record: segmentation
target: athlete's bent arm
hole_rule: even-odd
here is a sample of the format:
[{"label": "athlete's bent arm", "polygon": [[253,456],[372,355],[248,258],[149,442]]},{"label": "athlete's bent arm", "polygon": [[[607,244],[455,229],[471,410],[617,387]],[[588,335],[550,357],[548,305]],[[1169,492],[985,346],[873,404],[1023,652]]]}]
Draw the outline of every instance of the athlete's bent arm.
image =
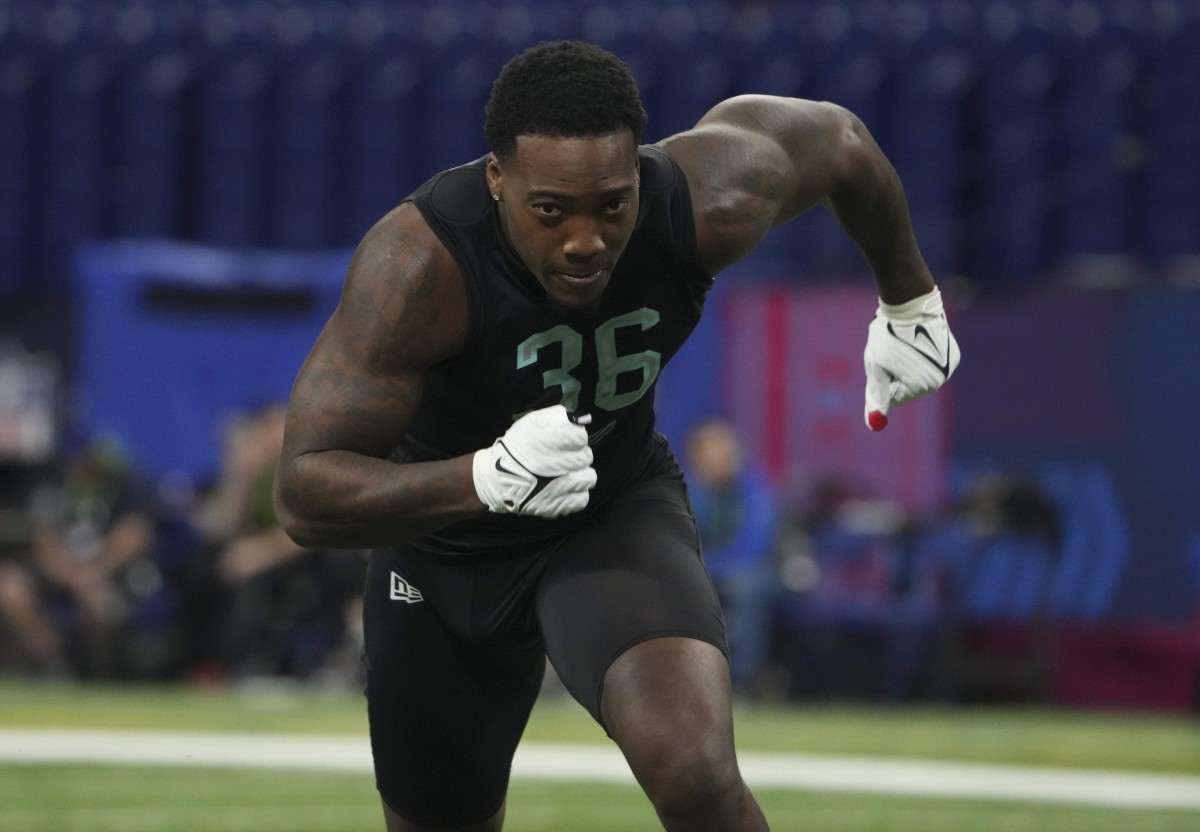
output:
[{"label": "athlete's bent arm", "polygon": [[283,447],[275,482],[275,503],[281,525],[296,542],[308,546],[367,547],[394,543],[487,510],[473,486],[471,454],[444,461],[398,464],[387,460],[417,411],[427,369],[461,350],[467,334],[467,303],[463,281],[456,264],[410,203],[396,208],[367,233],[352,259],[339,303],[297,376],[289,402]]},{"label": "athlete's bent arm", "polygon": [[876,281],[880,303],[869,329],[864,359],[867,380],[863,418],[874,431],[886,426],[888,408],[938,389],[956,368],[961,353],[947,323],[939,291],[918,247],[900,177],[859,119],[843,108],[828,103],[750,94],[725,100],[708,112],[693,129],[665,140],[662,145],[686,173],[692,194],[698,244],[703,263],[712,275],[746,255],[771,229],[822,203],[865,254]]},{"label": "athlete's bent arm", "polygon": [[802,214],[819,203],[825,206],[864,252],[878,282],[881,299],[889,303],[901,303],[935,288],[914,236],[904,191],[896,172],[860,120],[845,108],[824,102],[759,95],[745,95],[722,101],[701,118],[695,128],[665,140],[661,145],[683,168],[691,187],[700,249],[713,274],[749,253],[772,228]]}]

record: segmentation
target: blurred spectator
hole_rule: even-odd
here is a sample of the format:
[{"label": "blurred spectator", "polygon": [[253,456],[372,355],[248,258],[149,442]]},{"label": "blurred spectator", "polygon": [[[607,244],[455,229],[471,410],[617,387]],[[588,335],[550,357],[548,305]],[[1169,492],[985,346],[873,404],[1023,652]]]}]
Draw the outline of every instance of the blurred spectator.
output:
[{"label": "blurred spectator", "polygon": [[944,516],[913,517],[897,503],[872,497],[867,489],[836,476],[821,480],[796,504],[794,516],[785,519],[781,548],[783,642],[792,677],[794,695],[868,696],[894,701],[925,693],[943,699],[982,695],[1043,696],[1050,657],[1048,614],[1063,534],[1059,507],[1038,480],[997,471],[976,473]]},{"label": "blurred spectator", "polygon": [[359,641],[357,611],[365,575],[365,559],[360,552],[302,549],[279,528],[271,498],[275,466],[282,444],[285,406],[273,403],[231,421],[224,432],[222,465],[212,489],[196,504],[192,524],[201,542],[189,585],[189,617],[201,623],[193,635],[193,675],[201,680],[284,675],[310,676],[323,670],[357,676],[357,669],[341,653]]},{"label": "blurred spectator", "polygon": [[930,657],[932,634],[938,610],[938,580],[915,561],[912,545],[913,519],[899,503],[872,495],[871,489],[844,476],[831,474],[820,479],[796,498],[785,519],[781,557],[783,632],[781,636],[789,668],[792,694],[799,697],[867,697],[895,701],[912,695]]},{"label": "blurred spectator", "polygon": [[732,425],[718,420],[700,423],[690,431],[685,445],[690,469],[689,491],[697,520],[707,568],[717,590],[725,617],[734,690],[744,694],[755,692],[770,654],[776,564],[774,559],[777,530],[777,510],[774,489],[764,476],[746,464],[740,439]]},{"label": "blurred spectator", "polygon": [[972,619],[1024,620],[1050,611],[1049,593],[1063,538],[1059,509],[1036,479],[999,471],[980,472],[968,483],[948,520],[931,528],[921,545],[926,560],[939,562],[948,580],[947,597],[956,611]]},{"label": "blurred spectator", "polygon": [[[807,601],[829,615],[870,616],[891,601],[904,570],[897,562],[893,541],[908,521],[904,511],[896,502],[870,497],[866,488],[838,476],[827,476],[816,482],[810,492],[796,501],[795,515],[788,518],[789,531],[803,535],[805,543],[801,554],[811,560],[802,571],[798,564],[787,563],[788,587],[810,594]],[[789,559],[796,555],[789,550]]]},{"label": "blurred spectator", "polygon": [[[1005,471],[985,470],[972,475],[947,517],[928,523],[914,541],[915,557],[924,573],[940,575],[944,598],[941,697],[953,700],[1046,700],[1049,696],[1055,658],[1055,629],[1068,607],[1057,608],[1053,593],[1060,561],[1063,533],[1061,510],[1037,478]],[[1059,607],[1070,599],[1058,598]]]},{"label": "blurred spectator", "polygon": [[1052,549],[1057,548],[1061,539],[1060,517],[1057,507],[1046,492],[1033,478],[999,471],[985,471],[976,476],[968,485],[960,502],[959,514],[977,536],[983,538],[1009,533],[1040,541]]},{"label": "blurred spectator", "polygon": [[150,484],[134,467],[116,440],[92,437],[65,455],[62,473],[35,491],[31,510],[32,546],[26,557],[0,563],[0,620],[13,636],[26,661],[37,671],[55,674],[73,673],[87,678],[138,675],[147,669],[145,658],[136,654],[140,641],[132,637],[140,603],[162,588],[161,576],[153,556],[156,537],[156,500]]}]

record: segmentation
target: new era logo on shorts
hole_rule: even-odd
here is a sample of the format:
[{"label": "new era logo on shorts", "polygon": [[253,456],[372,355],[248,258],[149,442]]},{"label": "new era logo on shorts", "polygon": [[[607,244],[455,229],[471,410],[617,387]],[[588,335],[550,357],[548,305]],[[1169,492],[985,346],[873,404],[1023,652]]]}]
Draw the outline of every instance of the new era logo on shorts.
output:
[{"label": "new era logo on shorts", "polygon": [[410,604],[420,602],[424,600],[421,592],[415,587],[410,584],[396,573],[391,571],[390,590],[390,599],[394,601],[403,601]]}]

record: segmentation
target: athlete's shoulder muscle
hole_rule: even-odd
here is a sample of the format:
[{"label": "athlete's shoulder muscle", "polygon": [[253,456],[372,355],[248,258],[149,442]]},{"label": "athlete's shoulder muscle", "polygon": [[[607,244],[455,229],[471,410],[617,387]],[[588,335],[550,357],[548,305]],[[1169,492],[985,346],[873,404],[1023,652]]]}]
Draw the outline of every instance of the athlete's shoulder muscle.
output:
[{"label": "athlete's shoulder muscle", "polygon": [[425,371],[457,353],[466,344],[468,319],[465,286],[457,264],[412,204],[404,203],[382,219],[364,236],[351,261],[338,306],[323,329],[297,378],[289,418],[289,442],[298,453],[335,447],[375,455],[386,453],[393,448],[419,406]]},{"label": "athlete's shoulder muscle", "polygon": [[663,140],[658,146],[671,155],[687,176],[692,197],[701,254],[714,272],[741,258],[756,246],[771,228],[806,211],[828,195],[836,182],[841,161],[839,132],[846,110],[826,103],[797,99],[747,95],[717,103],[692,129]]},{"label": "athlete's shoulder muscle", "polygon": [[362,239],[350,264],[338,308],[331,321],[337,325],[338,337],[355,342],[368,367],[381,369],[423,370],[461,350],[466,338],[467,304],[464,282],[457,263],[432,231],[413,204],[405,202],[381,219]]}]

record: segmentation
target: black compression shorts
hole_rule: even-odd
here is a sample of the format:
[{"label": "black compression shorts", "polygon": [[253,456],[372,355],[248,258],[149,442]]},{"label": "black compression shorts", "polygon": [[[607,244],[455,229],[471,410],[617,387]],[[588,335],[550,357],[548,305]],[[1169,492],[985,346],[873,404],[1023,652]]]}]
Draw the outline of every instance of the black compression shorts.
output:
[{"label": "black compression shorts", "polygon": [[600,705],[604,673],[616,658],[636,643],[659,636],[686,636],[712,643],[727,653],[721,610],[701,559],[696,527],[678,467],[670,457],[658,475],[615,497],[589,526],[534,552],[497,551],[463,556],[434,556],[405,546],[375,551],[371,556],[365,608],[368,713],[377,784],[384,801],[397,813],[415,823],[433,826],[470,825],[492,816],[503,802],[513,755],[542,682],[547,654],[567,689],[602,724]]}]

